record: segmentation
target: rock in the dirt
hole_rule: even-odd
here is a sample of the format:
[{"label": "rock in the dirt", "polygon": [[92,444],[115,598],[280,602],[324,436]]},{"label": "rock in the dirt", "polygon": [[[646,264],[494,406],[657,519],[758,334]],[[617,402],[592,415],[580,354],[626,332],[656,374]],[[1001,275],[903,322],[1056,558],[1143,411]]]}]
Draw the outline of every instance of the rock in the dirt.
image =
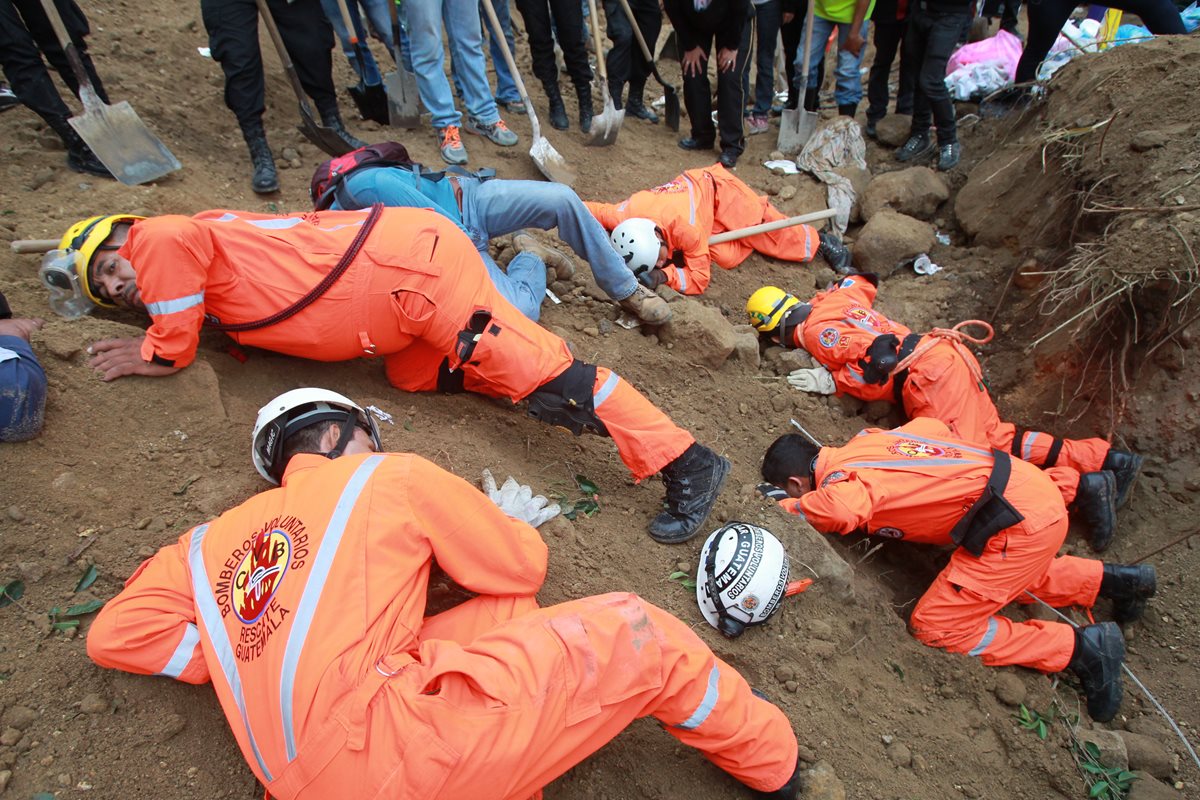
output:
[{"label": "rock in the dirt", "polygon": [[1116,731],[1117,735],[1123,740],[1128,757],[1129,769],[1143,771],[1157,778],[1164,779],[1168,778],[1172,773],[1171,754],[1157,739],[1139,734],[1125,731]]},{"label": "rock in the dirt", "polygon": [[1184,796],[1169,785],[1149,777],[1134,781],[1126,796],[1126,800],[1180,800]]},{"label": "rock in the dirt", "polygon": [[845,788],[831,765],[825,761],[819,761],[811,768],[801,774],[802,796],[805,800],[845,800],[846,796]]},{"label": "rock in the dirt", "polygon": [[1168,137],[1164,132],[1155,130],[1148,130],[1137,133],[1130,140],[1130,148],[1137,153],[1146,152],[1152,149],[1164,147],[1168,141]]},{"label": "rock in the dirt", "polygon": [[659,328],[658,334],[661,342],[673,347],[677,360],[700,364],[713,368],[719,368],[735,349],[736,341],[732,326],[716,308],[690,300],[682,300],[671,305],[673,313],[671,320]]},{"label": "rock in the dirt", "polygon": [[774,674],[777,681],[784,683],[795,678],[796,670],[791,664],[782,664],[776,668]]},{"label": "rock in the dirt", "polygon": [[888,115],[878,122],[876,126],[877,139],[881,144],[893,147],[900,147],[908,140],[911,131],[912,121],[910,116],[902,115]]},{"label": "rock in the dirt", "polygon": [[814,569],[820,577],[817,582],[823,591],[828,592],[832,598],[840,602],[848,601],[853,598],[853,568],[832,549],[812,565]]},{"label": "rock in the dirt", "polygon": [[1128,769],[1129,765],[1128,756],[1124,741],[1116,732],[1102,729],[1080,731],[1079,739],[1083,742],[1093,742],[1099,750],[1099,760],[1108,767],[1118,767],[1122,769]]},{"label": "rock in the dirt", "polygon": [[886,749],[887,756],[897,767],[904,768],[911,766],[912,760],[912,754],[909,748],[901,742],[892,742]]},{"label": "rock in the dirt", "polygon": [[26,186],[29,191],[36,191],[46,184],[53,180],[57,171],[54,169],[45,169],[37,172],[30,180]]},{"label": "rock in the dirt", "polygon": [[855,201],[852,207],[849,220],[852,223],[864,221],[861,210],[862,203],[866,190],[872,179],[869,169],[861,169],[855,166],[845,166],[831,170],[836,174],[849,180],[855,195]]},{"label": "rock in the dirt", "polygon": [[798,190],[796,186],[792,185],[787,185],[780,188],[778,195],[779,199],[784,201],[789,200],[796,196]]},{"label": "rock in the dirt", "polygon": [[88,714],[99,714],[107,712],[111,706],[107,699],[96,693],[89,693],[83,697],[80,703],[80,710]]},{"label": "rock in the dirt", "polygon": [[1026,687],[1019,677],[1011,673],[1003,672],[996,675],[995,696],[1003,703],[1011,707],[1016,707],[1023,703],[1027,694]]},{"label": "rock in the dirt", "polygon": [[927,223],[887,209],[877,212],[862,229],[853,249],[853,264],[859,271],[874,272],[882,278],[889,277],[899,264],[931,249],[935,241],[933,227]]},{"label": "rock in the dirt", "polygon": [[873,179],[867,187],[861,202],[862,217],[868,221],[881,210],[887,208],[919,219],[928,220],[933,217],[939,205],[949,199],[949,189],[944,180],[929,167],[918,166],[898,171],[885,173]]},{"label": "rock in the dirt", "polygon": [[808,635],[815,639],[832,642],[834,639],[834,633],[832,627],[828,621],[820,619],[814,618],[808,621],[807,629]]},{"label": "rock in the dirt", "polygon": [[12,746],[18,743],[23,735],[21,731],[12,727],[7,727],[0,734],[0,745],[7,746]]},{"label": "rock in the dirt", "polygon": [[891,402],[884,400],[877,400],[865,404],[863,408],[863,414],[869,422],[878,422],[886,417],[891,413],[893,406]]},{"label": "rock in the dirt", "polygon": [[777,367],[777,373],[781,375],[786,375],[797,369],[812,367],[811,357],[804,351],[800,349],[793,349],[791,350],[786,350],[775,353],[775,360]]},{"label": "rock in the dirt", "polygon": [[758,335],[751,333],[738,333],[735,337],[734,357],[740,361],[746,363],[755,368],[759,367],[761,360]]},{"label": "rock in the dirt", "polygon": [[78,481],[73,472],[62,472],[51,481],[51,487],[61,493],[74,495],[78,487]]},{"label": "rock in the dirt", "polygon": [[22,731],[29,727],[39,716],[38,712],[25,706],[13,706],[6,711],[3,718],[3,723],[5,727],[11,727]]}]

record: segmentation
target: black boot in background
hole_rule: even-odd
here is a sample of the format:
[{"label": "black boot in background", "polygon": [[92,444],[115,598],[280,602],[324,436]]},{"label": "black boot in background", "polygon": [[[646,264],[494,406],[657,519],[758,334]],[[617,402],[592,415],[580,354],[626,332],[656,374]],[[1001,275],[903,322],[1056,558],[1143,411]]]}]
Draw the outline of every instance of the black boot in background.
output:
[{"label": "black boot in background", "polygon": [[1075,499],[1069,509],[1076,517],[1080,518],[1088,533],[1088,539],[1093,552],[1102,552],[1110,545],[1115,531],[1116,519],[1116,479],[1111,471],[1099,471],[1081,475]]},{"label": "black boot in background", "polygon": [[576,90],[579,107],[579,118],[580,130],[585,133],[589,134],[594,113],[592,102],[592,91],[590,83],[586,83],[581,85],[576,85]]},{"label": "black boot in background", "polygon": [[266,194],[277,192],[280,187],[275,163],[263,130],[260,126],[253,130],[243,132],[253,164],[252,188],[255,193]]},{"label": "black boot in background", "polygon": [[67,164],[69,168],[76,172],[88,174],[116,180],[114,175],[101,163],[94,153],[70,125],[66,117],[46,118],[47,123],[63,141],[67,151]]},{"label": "black boot in background", "polygon": [[1118,509],[1124,507],[1144,461],[1144,457],[1131,452],[1114,449],[1110,449],[1100,469],[1113,472],[1116,479],[1116,505]]},{"label": "black boot in background", "polygon": [[337,108],[320,110],[321,124],[331,130],[352,150],[367,146],[367,143],[359,139],[346,130]]},{"label": "black boot in background", "polygon": [[568,130],[569,122],[559,87],[557,83],[549,84],[543,83],[548,100],[550,125],[557,130]]}]

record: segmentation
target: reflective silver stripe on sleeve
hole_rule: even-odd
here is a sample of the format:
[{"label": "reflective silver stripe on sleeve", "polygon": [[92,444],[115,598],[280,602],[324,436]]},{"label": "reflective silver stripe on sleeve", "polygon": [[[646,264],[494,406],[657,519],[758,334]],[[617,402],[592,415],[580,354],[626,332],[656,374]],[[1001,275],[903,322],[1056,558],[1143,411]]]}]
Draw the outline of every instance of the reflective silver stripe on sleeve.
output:
[{"label": "reflective silver stripe on sleeve", "polygon": [[694,729],[703,723],[711,713],[719,699],[719,672],[717,667],[714,663],[709,675],[705,694],[695,712],[686,720],[675,727],[687,730]]},{"label": "reflective silver stripe on sleeve", "polygon": [[941,447],[957,449],[986,456],[992,456],[991,450],[974,447],[969,446],[962,442],[946,442],[929,437],[917,435],[907,432],[895,430],[883,431],[884,435],[890,436],[895,438],[908,439]]},{"label": "reflective silver stripe on sleeve", "polygon": [[601,386],[594,394],[593,399],[593,408],[595,409],[605,402],[617,386],[620,379],[616,373],[610,371],[609,376]]},{"label": "reflective silver stripe on sleeve", "polygon": [[192,623],[187,623],[182,639],[168,662],[158,675],[177,679],[193,658],[200,640],[199,631],[196,625]]},{"label": "reflective silver stripe on sleeve", "polygon": [[216,656],[239,711],[247,738],[260,770],[268,783],[274,780],[260,752],[249,724],[244,694],[234,652],[209,582],[201,548],[208,524],[196,528],[192,535],[189,550],[189,563],[192,574],[193,592],[200,620],[207,632]]},{"label": "reflective silver stripe on sleeve", "polygon": [[968,655],[973,656],[977,656],[983,653],[994,640],[998,630],[998,624],[996,619],[993,617],[988,619],[988,625],[984,635],[976,646],[969,651]]},{"label": "reflective silver stripe on sleeve", "polygon": [[289,763],[296,757],[293,698],[294,685],[298,662],[347,524],[362,491],[375,470],[383,460],[384,456],[374,455],[365,459],[357,468],[346,485],[335,507],[312,565],[311,571],[294,615],[283,657],[280,680],[280,706],[287,758]]},{"label": "reflective silver stripe on sleeve", "polygon": [[958,459],[924,458],[914,458],[906,461],[856,461],[846,462],[842,466],[848,468],[867,469],[872,468],[887,469],[899,471],[906,471],[910,468],[929,466],[940,466],[959,465],[963,462]]},{"label": "reflective silver stripe on sleeve", "polygon": [[195,294],[169,300],[147,303],[145,308],[150,315],[165,315],[180,312],[204,303],[204,293],[200,292]]},{"label": "reflective silver stripe on sleeve", "polygon": [[1028,432],[1023,436],[1022,454],[1021,459],[1027,461],[1031,461],[1032,451],[1032,447],[1039,434],[1036,432]]}]

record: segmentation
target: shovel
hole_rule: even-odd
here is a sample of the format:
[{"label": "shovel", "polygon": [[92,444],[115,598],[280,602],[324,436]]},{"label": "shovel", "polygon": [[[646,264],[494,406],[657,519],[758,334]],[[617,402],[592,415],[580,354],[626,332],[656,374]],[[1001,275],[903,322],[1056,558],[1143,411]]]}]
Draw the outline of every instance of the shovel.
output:
[{"label": "shovel", "polygon": [[331,156],[340,156],[354,149],[332,129],[317,123],[305,94],[294,65],[286,49],[272,15],[264,0],[257,0],[257,7],[287,75],[291,86],[298,99],[301,124],[298,129],[313,144]]},{"label": "shovel", "polygon": [[793,155],[799,152],[812,136],[819,120],[819,113],[803,109],[803,99],[806,93],[811,60],[809,56],[812,38],[814,14],[814,0],[809,0],[808,5],[803,46],[803,63],[799,88],[797,93],[800,99],[799,109],[783,109],[776,149],[786,154]]},{"label": "shovel", "polygon": [[818,222],[835,217],[838,212],[834,209],[827,209],[782,219],[766,222],[710,236],[707,244],[712,245],[744,238],[802,224]]},{"label": "shovel", "polygon": [[401,33],[398,14],[394,0],[386,0],[389,10],[391,25],[393,48],[393,55],[396,65],[396,71],[385,74],[383,80],[387,98],[390,123],[393,127],[414,129],[420,126],[420,111],[418,90],[415,75],[404,67],[402,56]]},{"label": "shovel", "polygon": [[585,144],[592,146],[609,146],[615,143],[626,112],[616,109],[611,97],[608,83],[606,67],[599,27],[597,10],[595,0],[588,0],[591,14],[593,34],[598,71],[604,103],[603,111],[592,119],[590,130],[590,138]]},{"label": "shovel", "polygon": [[[385,90],[382,85],[368,85],[360,74],[360,85],[351,87],[349,91],[362,119],[371,120],[386,126],[390,121]],[[352,46],[358,60],[361,72],[366,73],[366,60],[371,57],[366,45],[359,39],[346,0],[338,0],[338,6]]]},{"label": "shovel", "polygon": [[181,164],[167,148],[143,123],[127,101],[108,106],[99,98],[83,65],[74,43],[70,38],[52,0],[42,0],[42,6],[80,86],[80,97],[85,113],[69,119],[71,126],[115,178],[125,185],[135,185],[152,181],[181,168]]},{"label": "shovel", "polygon": [[635,36],[641,49],[643,56],[650,65],[653,75],[664,91],[666,126],[674,132],[679,132],[681,115],[680,103],[677,91],[674,86],[668,83],[662,78],[657,69],[656,63],[646,43],[627,0],[620,0],[620,4],[629,20]]},{"label": "shovel", "polygon": [[531,124],[533,141],[529,154],[537,167],[549,180],[571,186],[576,177],[563,158],[541,134],[540,126],[533,105],[504,36],[503,30],[490,0],[482,0],[482,4],[494,32],[497,43],[500,47],[507,65],[526,108]]}]

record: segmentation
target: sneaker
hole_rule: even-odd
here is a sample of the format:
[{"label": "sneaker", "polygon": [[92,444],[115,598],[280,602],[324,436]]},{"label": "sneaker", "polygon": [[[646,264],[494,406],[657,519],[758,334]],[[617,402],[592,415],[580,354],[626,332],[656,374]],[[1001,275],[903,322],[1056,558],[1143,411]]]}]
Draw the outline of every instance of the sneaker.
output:
[{"label": "sneaker", "polygon": [[1102,552],[1110,545],[1115,531],[1116,499],[1116,480],[1114,474],[1108,471],[1100,471],[1080,475],[1076,496],[1069,510],[1079,516],[1088,532],[1088,537],[1092,550],[1097,553]]},{"label": "sneaker", "polygon": [[540,258],[547,269],[552,270],[556,280],[564,281],[571,279],[575,273],[575,265],[567,256],[557,249],[543,245],[528,231],[522,231],[515,234],[512,239],[513,246],[519,252],[528,252]]},{"label": "sneaker", "polygon": [[523,115],[527,114],[527,108],[523,100],[519,98],[514,100],[505,101],[497,99],[495,101],[498,106],[506,110],[515,114]]},{"label": "sneaker", "polygon": [[438,136],[440,155],[447,164],[454,165],[467,164],[468,156],[466,149],[461,140],[459,126],[450,125],[436,131]]},{"label": "sneaker", "polygon": [[1096,722],[1104,723],[1112,720],[1119,710],[1123,697],[1122,674],[1121,666],[1125,655],[1124,640],[1119,627],[1115,622],[1106,622],[1075,628],[1075,648],[1068,667],[1079,679],[1086,697],[1088,714]]},{"label": "sneaker", "polygon": [[1148,599],[1155,595],[1157,587],[1156,570],[1152,565],[1143,564],[1127,566],[1105,563],[1103,567],[1103,576],[1098,596],[1113,600],[1113,619],[1120,624],[1134,623],[1143,616]]},{"label": "sneaker", "polygon": [[7,82],[0,82],[0,111],[4,111],[15,107],[21,103],[14,93]]},{"label": "sneaker", "polygon": [[620,307],[649,325],[663,325],[672,318],[672,312],[667,302],[657,295],[654,291],[639,283],[634,293],[628,297],[617,302]]},{"label": "sneaker", "polygon": [[751,115],[746,118],[747,135],[754,135],[761,134],[768,131],[769,125],[767,115]]},{"label": "sneaker", "polygon": [[719,163],[727,169],[732,169],[736,167],[739,154],[730,150],[723,150],[718,159]]},{"label": "sneaker", "polygon": [[908,162],[923,158],[929,155],[934,150],[934,144],[929,135],[928,131],[912,134],[902,147],[895,154],[895,160],[902,162]]},{"label": "sneaker", "polygon": [[1144,456],[1125,451],[1110,449],[1100,469],[1113,472],[1116,480],[1116,508],[1121,510],[1127,502],[1133,486],[1139,474],[1144,460]]},{"label": "sneaker", "polygon": [[515,146],[518,142],[518,136],[508,128],[502,119],[490,124],[484,124],[473,116],[469,116],[465,127],[468,132],[486,137],[495,144],[503,146]]},{"label": "sneaker", "polygon": [[697,442],[693,442],[686,451],[661,470],[663,481],[666,486],[666,510],[657,515],[650,525],[650,536],[659,543],[674,544],[685,542],[697,534],[716,501],[731,468],[730,462]]},{"label": "sneaker", "polygon": [[819,244],[817,251],[838,274],[844,275],[852,272],[852,258],[849,250],[838,236],[828,231],[822,230],[818,232]]},{"label": "sneaker", "polygon": [[940,145],[937,166],[938,171],[946,172],[957,166],[960,160],[961,146],[956,142]]}]

